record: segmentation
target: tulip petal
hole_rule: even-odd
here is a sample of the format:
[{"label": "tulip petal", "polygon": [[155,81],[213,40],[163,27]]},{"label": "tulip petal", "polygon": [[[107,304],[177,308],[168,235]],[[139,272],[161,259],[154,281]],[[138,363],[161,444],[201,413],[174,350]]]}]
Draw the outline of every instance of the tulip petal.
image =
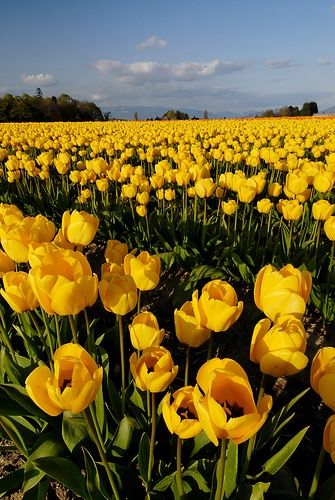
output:
[{"label": "tulip petal", "polygon": [[52,376],[51,370],[46,366],[39,366],[33,370],[26,380],[26,389],[29,396],[39,408],[40,408],[48,414],[52,416],[56,416],[62,413],[63,409],[56,404],[50,399],[46,385],[47,382]]}]

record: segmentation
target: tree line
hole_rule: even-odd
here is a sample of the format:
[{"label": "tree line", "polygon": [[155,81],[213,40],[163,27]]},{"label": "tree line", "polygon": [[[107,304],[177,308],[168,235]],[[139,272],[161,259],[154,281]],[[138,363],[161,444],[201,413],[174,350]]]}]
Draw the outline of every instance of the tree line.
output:
[{"label": "tree line", "polygon": [[318,113],[318,106],[316,102],[313,101],[309,102],[305,102],[300,110],[298,106],[285,106],[274,110],[272,109],[268,109],[262,113],[261,117],[274,117],[287,116],[291,117],[298,116],[311,116]]},{"label": "tree line", "polygon": [[66,94],[61,94],[60,96],[44,97],[40,88],[37,88],[35,95],[22,94],[21,96],[14,96],[11,94],[5,94],[0,99],[0,122],[18,122],[73,121],[91,121],[104,120],[105,118],[101,110],[95,103],[86,101],[79,101]]}]

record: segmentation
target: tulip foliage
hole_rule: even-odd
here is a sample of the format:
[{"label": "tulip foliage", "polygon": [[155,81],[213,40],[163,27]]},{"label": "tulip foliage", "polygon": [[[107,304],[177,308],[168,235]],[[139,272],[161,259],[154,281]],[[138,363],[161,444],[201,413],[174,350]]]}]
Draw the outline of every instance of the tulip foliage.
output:
[{"label": "tulip foliage", "polygon": [[[0,437],[20,452],[23,465],[0,480],[0,496],[19,490],[24,498],[46,498],[52,481],[57,481],[83,499],[181,498],[224,499],[305,497],[326,498],[335,480],[327,470],[321,475],[322,461],[334,462],[335,360],[334,347],[325,345],[312,357],[306,316],[317,311],[325,321],[335,319],[334,220],[335,145],[333,120],[312,120],[203,121],[191,123],[121,123],[63,124],[5,124],[0,127],[0,191],[4,199],[0,206]],[[310,436],[312,422],[298,414],[310,395],[302,380],[310,362],[310,386],[327,411],[318,463],[311,454],[308,478],[295,467]]]}]

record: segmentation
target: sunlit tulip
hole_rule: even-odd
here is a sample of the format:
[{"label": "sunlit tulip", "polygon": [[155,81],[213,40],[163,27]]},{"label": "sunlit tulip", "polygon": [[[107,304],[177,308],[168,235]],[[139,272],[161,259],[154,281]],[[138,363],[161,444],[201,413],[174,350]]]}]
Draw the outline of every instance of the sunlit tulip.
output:
[{"label": "sunlit tulip", "polygon": [[51,416],[56,416],[65,411],[70,411],[75,414],[84,410],[89,404],[93,402],[101,385],[103,374],[102,367],[99,367],[91,356],[84,348],[77,344],[68,343],[63,345],[56,350],[54,354],[54,368],[53,372],[45,365],[39,366],[33,370],[26,380],[26,389],[28,394],[37,406]]},{"label": "sunlit tulip", "polygon": [[138,298],[136,285],[132,277],[124,274],[111,272],[113,273],[104,273],[100,282],[99,283],[99,292],[100,298],[106,310],[118,315],[125,315],[134,309],[137,303]]},{"label": "sunlit tulip", "polygon": [[68,211],[64,212],[62,218],[62,231],[65,239],[71,243],[75,245],[85,246],[89,244],[94,238],[96,234],[97,230],[99,226],[99,219],[95,216],[84,211],[79,211],[75,210],[71,213]]},{"label": "sunlit tulip", "polygon": [[222,209],[224,214],[230,216],[234,215],[237,209],[237,202],[234,200],[230,200],[226,202],[223,201],[221,204]]},{"label": "sunlit tulip", "polygon": [[164,329],[160,329],[158,323],[156,316],[152,312],[146,311],[136,315],[133,320],[131,324],[129,325],[130,339],[133,347],[141,351],[150,346],[155,345],[160,345],[164,337],[165,332]]},{"label": "sunlit tulip", "polygon": [[162,401],[162,414],[166,425],[171,434],[176,434],[182,439],[186,439],[194,437],[202,431],[202,427],[199,421],[193,398],[199,397],[199,393],[198,389],[191,386],[185,386],[174,392],[172,396],[173,400],[171,404],[171,394],[167,392]]},{"label": "sunlit tulip", "polygon": [[297,172],[289,172],[286,177],[285,184],[286,189],[295,195],[302,193],[308,188],[307,176],[300,172],[296,173]]},{"label": "sunlit tulip", "polygon": [[329,217],[332,215],[334,208],[335,205],[330,203],[328,200],[317,200],[319,201],[314,202],[312,206],[312,214],[315,220],[320,220],[324,221]]},{"label": "sunlit tulip", "polygon": [[170,351],[161,346],[152,346],[146,348],[139,358],[135,352],[130,356],[130,369],[136,385],[140,390],[155,393],[164,391],[170,385],[177,375],[178,370],[178,366],[174,364]]},{"label": "sunlit tulip", "polygon": [[17,272],[11,271],[3,275],[3,289],[0,290],[2,296],[13,310],[18,313],[21,313],[28,310],[34,310],[39,304],[37,299],[31,287],[28,274],[22,271]]},{"label": "sunlit tulip", "polygon": [[270,265],[263,267],[258,273],[254,287],[254,300],[257,307],[269,318],[275,322],[281,315],[292,314],[298,318],[301,318],[305,311],[311,289],[312,281],[311,274],[307,271],[301,271],[290,264],[288,264],[278,271],[274,266]]},{"label": "sunlit tulip", "polygon": [[161,268],[160,257],[157,255],[150,255],[148,252],[144,251],[136,256],[133,254],[126,255],[124,259],[124,265],[125,273],[132,276],[138,289],[142,291],[146,291],[151,290],[156,287],[159,281]]},{"label": "sunlit tulip", "polygon": [[29,272],[29,277],[31,286],[41,306],[48,314],[71,315],[77,314],[86,307],[91,306],[96,302],[98,294],[98,278],[92,271],[86,258],[82,253],[69,250],[56,249],[41,255],[40,257],[34,256],[36,263]]},{"label": "sunlit tulip", "polygon": [[214,194],[216,186],[212,178],[208,178],[204,179],[203,178],[196,181],[194,187],[195,187],[195,191],[198,197],[203,198],[208,198],[212,196]]},{"label": "sunlit tulip", "polygon": [[21,221],[24,217],[22,211],[18,209],[15,205],[11,204],[0,203],[0,225],[10,225],[15,224]]},{"label": "sunlit tulip", "polygon": [[164,196],[165,200],[169,201],[173,201],[175,198],[175,190],[169,188],[164,191]]},{"label": "sunlit tulip", "polygon": [[106,248],[104,254],[105,259],[107,263],[115,263],[121,265],[123,262],[124,258],[128,253],[128,245],[125,243],[120,242],[119,240],[115,240],[109,239],[107,242]]},{"label": "sunlit tulip", "polygon": [[96,182],[96,186],[99,192],[104,192],[108,191],[109,187],[109,183],[108,179],[104,178],[102,179],[97,179]]},{"label": "sunlit tulip", "polygon": [[323,434],[323,446],[325,450],[329,453],[334,464],[335,464],[335,416],[333,413],[333,415],[329,417],[326,423]]},{"label": "sunlit tulip", "polygon": [[237,191],[239,201],[243,203],[251,203],[257,194],[256,186],[251,185],[249,184],[245,181],[244,181],[239,184]]},{"label": "sunlit tulip", "polygon": [[192,302],[194,313],[198,323],[210,330],[216,332],[226,331],[237,321],[241,314],[243,309],[243,302],[239,301],[236,293],[233,287],[227,282],[220,280],[212,280],[203,287],[199,298],[198,289],[192,293]]},{"label": "sunlit tulip", "polygon": [[174,314],[174,320],[176,335],[180,342],[191,347],[198,347],[204,343],[209,338],[210,334],[210,330],[200,324],[194,314],[193,305],[191,301],[187,301],[182,305],[180,309],[175,309]]},{"label": "sunlit tulip", "polygon": [[305,330],[301,321],[294,316],[290,315],[285,315],[279,317],[276,323],[272,324],[268,318],[263,319],[258,322],[254,328],[250,349],[250,360],[259,364],[262,373],[276,377],[281,377],[295,374],[305,368],[308,362],[308,358],[304,354],[307,342]]},{"label": "sunlit tulip", "polygon": [[272,397],[264,394],[257,408],[255,403],[251,387],[246,373],[238,363],[228,358],[223,359],[213,358],[202,365],[197,374],[197,383],[205,395],[195,400],[195,407],[198,413],[199,420],[209,439],[217,446],[219,439],[231,439],[236,445],[246,441],[260,429],[264,423],[272,406]]},{"label": "sunlit tulip", "polygon": [[6,253],[1,250],[0,251],[0,279],[6,273],[12,271],[14,271],[15,267],[15,263],[14,260],[9,257]]},{"label": "sunlit tulip", "polygon": [[312,361],[310,375],[310,382],[313,389],[321,398],[326,405],[334,411],[335,411],[335,348],[330,346],[319,349]]},{"label": "sunlit tulip", "polygon": [[281,204],[281,208],[284,219],[290,221],[294,220],[298,220],[301,218],[303,211],[303,205],[298,202],[298,200],[283,200]]},{"label": "sunlit tulip", "polygon": [[321,172],[317,174],[316,173],[313,183],[313,185],[316,191],[323,193],[329,192],[333,189],[335,177],[333,172]]},{"label": "sunlit tulip", "polygon": [[272,183],[269,183],[268,188],[268,195],[272,197],[278,197],[281,195],[282,191],[282,185],[276,182]]},{"label": "sunlit tulip", "polygon": [[265,198],[261,199],[262,200],[257,201],[257,208],[258,212],[264,214],[268,214],[271,210],[273,206],[273,204],[269,199]]},{"label": "sunlit tulip", "polygon": [[147,209],[146,205],[137,205],[136,208],[136,213],[141,217],[146,217],[147,215]]},{"label": "sunlit tulip", "polygon": [[327,237],[330,241],[335,241],[335,216],[331,216],[327,218],[327,219],[324,223],[324,230]]}]

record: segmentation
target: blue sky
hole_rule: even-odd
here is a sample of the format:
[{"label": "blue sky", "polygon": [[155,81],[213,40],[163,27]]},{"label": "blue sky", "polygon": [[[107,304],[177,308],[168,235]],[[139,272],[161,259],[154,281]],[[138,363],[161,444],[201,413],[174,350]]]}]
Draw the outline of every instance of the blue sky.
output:
[{"label": "blue sky", "polygon": [[203,109],[213,112],[226,110],[236,112],[262,110],[290,104],[300,106],[306,101],[317,101],[320,110],[335,104],[335,0],[325,0],[170,0],[0,0],[1,23],[0,38],[0,95],[10,92],[15,95],[35,93],[36,87],[40,87],[45,95],[69,94],[76,99],[92,100],[102,108],[121,105]]}]

